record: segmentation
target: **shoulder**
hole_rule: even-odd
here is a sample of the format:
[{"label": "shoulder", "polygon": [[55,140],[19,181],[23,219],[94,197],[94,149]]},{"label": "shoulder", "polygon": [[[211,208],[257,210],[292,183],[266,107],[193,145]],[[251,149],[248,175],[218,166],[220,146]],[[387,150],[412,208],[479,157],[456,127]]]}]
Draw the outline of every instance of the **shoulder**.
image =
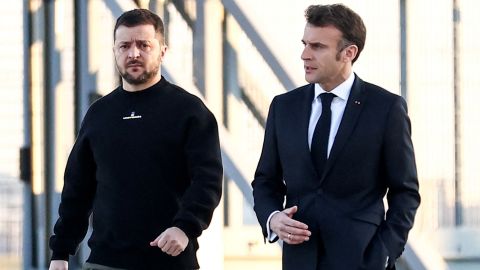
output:
[{"label": "shoulder", "polygon": [[277,104],[280,105],[295,106],[298,102],[302,103],[306,100],[313,98],[313,85],[311,84],[307,84],[294,89],[282,94],[275,96],[273,100],[272,101],[272,106]]},{"label": "shoulder", "polygon": [[85,121],[93,115],[102,114],[102,112],[108,111],[109,108],[111,108],[112,104],[117,98],[117,97],[120,93],[120,87],[117,87],[109,93],[104,96],[100,97],[91,103],[84,117],[84,121]]},{"label": "shoulder", "polygon": [[117,96],[119,96],[121,90],[120,87],[117,87],[109,93],[103,96],[100,96],[98,99],[94,100],[90,106],[90,108],[91,108],[95,109],[100,108],[103,106],[107,106],[108,104],[109,103],[115,100]]},{"label": "shoulder", "polygon": [[364,86],[366,90],[369,94],[370,95],[377,96],[375,97],[386,99],[395,99],[399,97],[401,97],[400,96],[382,87],[375,84],[369,82],[363,81]]},{"label": "shoulder", "polygon": [[195,112],[202,112],[200,111],[210,112],[205,104],[202,99],[195,95],[189,92],[183,88],[173,83],[167,82],[165,85],[166,91],[168,95],[168,100],[183,110],[192,110]]},{"label": "shoulder", "polygon": [[187,103],[196,104],[203,104],[203,101],[197,96],[191,93],[180,86],[169,82],[167,81],[165,85],[166,90],[170,96],[172,98],[180,100]]},{"label": "shoulder", "polygon": [[359,82],[364,85],[362,86],[368,98],[373,104],[377,104],[377,106],[385,106],[386,108],[390,108],[393,106],[399,105],[406,108],[406,103],[403,97],[375,84],[361,80],[362,79],[358,78]]},{"label": "shoulder", "polygon": [[214,115],[204,103],[201,98],[189,92],[183,88],[167,81],[163,86],[162,92],[166,94],[162,99],[168,103],[169,110],[173,113],[172,117],[173,117],[187,121],[191,121],[212,122],[216,122],[216,119]]},{"label": "shoulder", "polygon": [[310,92],[309,91],[313,88],[312,84],[307,84],[291,90],[287,91],[287,92],[276,96],[275,98],[279,100],[291,100],[300,99]]},{"label": "shoulder", "polygon": [[354,84],[359,84],[360,88],[366,92],[369,96],[370,97],[387,100],[394,100],[402,97],[378,85],[362,80],[360,77],[356,76]]}]

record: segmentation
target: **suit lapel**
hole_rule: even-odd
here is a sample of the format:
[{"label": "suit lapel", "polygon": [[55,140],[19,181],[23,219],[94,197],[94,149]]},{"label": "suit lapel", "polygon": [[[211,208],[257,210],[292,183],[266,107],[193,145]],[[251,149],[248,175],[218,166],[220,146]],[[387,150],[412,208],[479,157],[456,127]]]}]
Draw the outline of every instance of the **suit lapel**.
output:
[{"label": "suit lapel", "polygon": [[325,178],[345,144],[348,140],[356,124],[361,111],[365,103],[365,98],[364,83],[359,77],[355,75],[355,80],[351,90],[341,122],[338,130],[328,159],[322,174],[320,182],[323,182]]},{"label": "suit lapel", "polygon": [[299,140],[300,144],[300,148],[303,153],[301,156],[305,157],[305,161],[308,166],[312,172],[316,173],[316,170],[314,166],[311,158],[310,149],[308,143],[308,132],[312,103],[314,96],[314,84],[309,84],[311,85],[307,85],[298,101],[300,103],[295,107],[300,109],[296,112],[298,113],[296,119],[301,123],[299,128],[300,136]]}]

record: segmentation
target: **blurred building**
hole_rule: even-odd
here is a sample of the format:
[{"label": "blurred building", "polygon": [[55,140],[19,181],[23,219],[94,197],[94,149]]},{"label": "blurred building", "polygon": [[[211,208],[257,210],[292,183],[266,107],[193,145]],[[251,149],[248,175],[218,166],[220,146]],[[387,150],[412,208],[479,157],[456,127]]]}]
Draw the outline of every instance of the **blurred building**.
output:
[{"label": "blurred building", "polygon": [[23,229],[23,190],[24,186],[20,180],[19,170],[20,148],[23,143],[24,137],[23,114],[24,116],[23,95],[24,60],[23,53],[23,14],[21,1],[12,1],[7,4],[3,3],[0,12],[0,31],[3,37],[0,43],[0,56],[1,60],[0,71],[0,194],[0,269],[9,269],[16,266],[21,262]]},{"label": "blurred building", "polygon": [[[200,263],[203,269],[215,270],[260,269],[280,269],[281,245],[265,244],[252,209],[251,182],[261,148],[268,106],[274,96],[304,84],[301,51],[305,9],[309,4],[330,3],[335,1],[289,0],[83,0],[23,0],[4,3],[0,12],[1,27],[5,37],[0,44],[2,57],[0,88],[1,131],[0,144],[0,259],[7,253],[22,261],[23,269],[45,269],[49,261],[48,239],[56,219],[65,163],[82,118],[91,102],[114,89],[120,80],[114,65],[112,50],[114,19],[124,11],[137,7],[148,8],[158,13],[166,23],[166,38],[169,48],[162,72],[168,79],[203,98],[219,121],[225,174],[223,204],[217,209],[211,226],[200,239]],[[361,15],[367,27],[367,42],[361,56],[354,66],[355,72],[365,80],[378,84],[404,97],[408,103],[418,167],[422,201],[408,245],[400,262],[399,269],[445,269],[460,270],[478,269],[480,264],[480,168],[477,163],[480,146],[480,107],[476,103],[480,96],[480,78],[476,71],[476,64],[480,62],[478,29],[480,2],[473,0],[359,0],[342,1]],[[88,255],[88,249],[84,244],[72,262],[73,267],[80,265]]]}]

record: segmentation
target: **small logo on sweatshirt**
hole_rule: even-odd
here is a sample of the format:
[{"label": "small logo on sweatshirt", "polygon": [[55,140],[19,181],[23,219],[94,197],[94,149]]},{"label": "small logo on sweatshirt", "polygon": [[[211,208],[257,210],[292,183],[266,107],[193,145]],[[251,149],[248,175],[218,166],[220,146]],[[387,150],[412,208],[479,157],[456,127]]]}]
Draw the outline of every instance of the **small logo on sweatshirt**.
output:
[{"label": "small logo on sweatshirt", "polygon": [[142,116],[140,115],[135,115],[135,113],[133,110],[130,115],[131,116],[126,116],[121,119],[125,120],[136,119],[142,118]]}]

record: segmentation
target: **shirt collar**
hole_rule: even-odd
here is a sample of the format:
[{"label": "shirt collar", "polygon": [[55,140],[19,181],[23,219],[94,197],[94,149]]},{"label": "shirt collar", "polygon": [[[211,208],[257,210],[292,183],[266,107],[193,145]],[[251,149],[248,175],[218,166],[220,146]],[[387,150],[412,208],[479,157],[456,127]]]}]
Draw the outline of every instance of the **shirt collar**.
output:
[{"label": "shirt collar", "polygon": [[[348,99],[352,86],[354,82],[355,76],[353,72],[351,72],[350,76],[343,82],[331,91],[329,92],[334,94],[341,99],[345,101]],[[327,93],[327,91],[323,90],[321,86],[317,83],[315,85],[315,97],[323,93]]]}]

